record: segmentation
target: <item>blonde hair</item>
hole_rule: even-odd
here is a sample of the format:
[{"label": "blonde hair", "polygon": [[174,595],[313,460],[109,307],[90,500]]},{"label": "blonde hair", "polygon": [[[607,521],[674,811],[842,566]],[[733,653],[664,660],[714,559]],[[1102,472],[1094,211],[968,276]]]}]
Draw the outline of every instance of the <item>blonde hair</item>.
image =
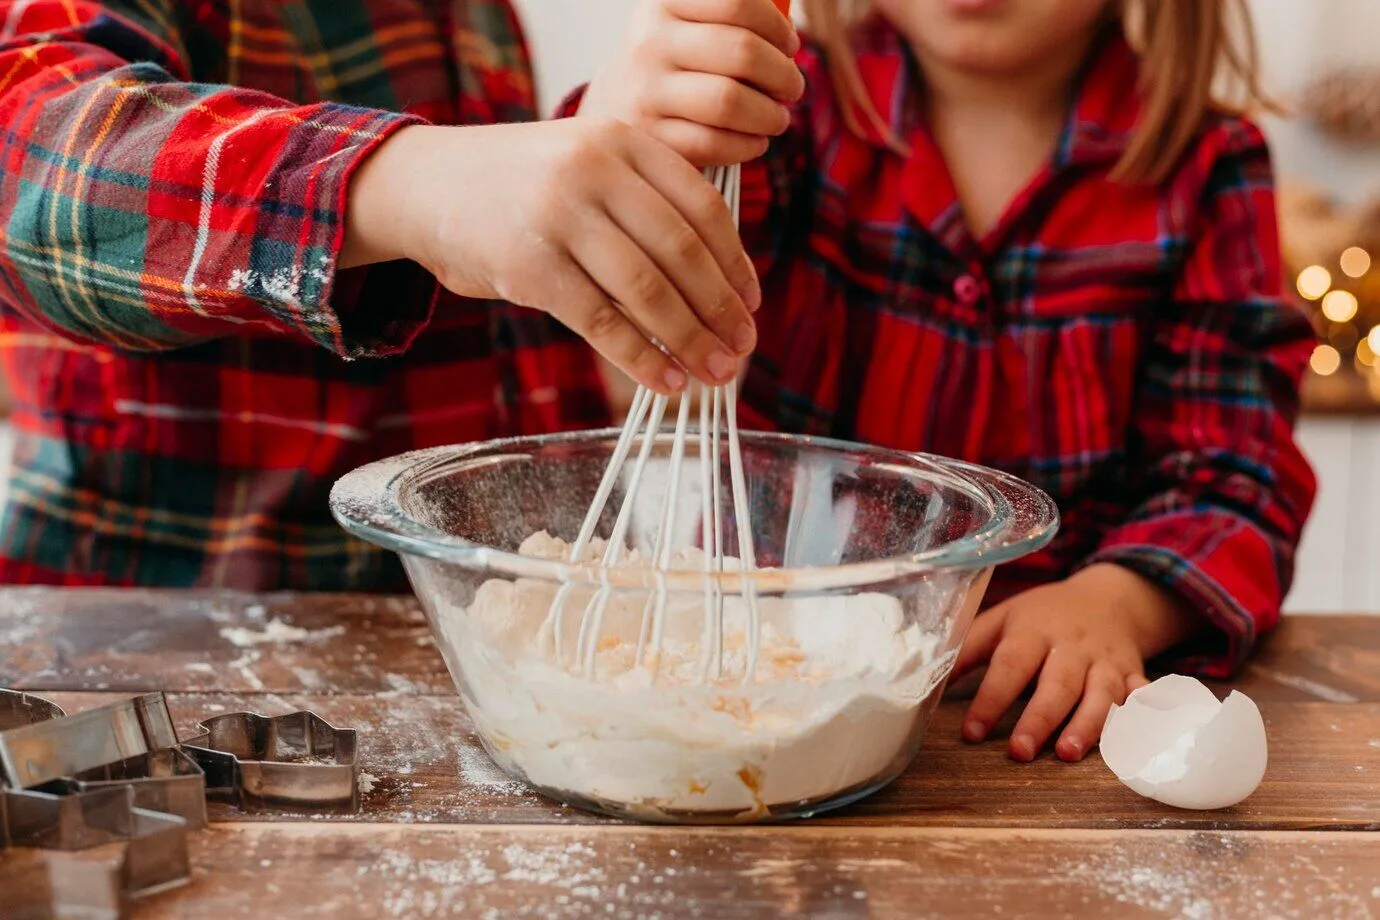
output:
[{"label": "blonde hair", "polygon": [[[1163,181],[1186,150],[1209,113],[1219,111],[1238,115],[1255,108],[1275,109],[1261,88],[1257,49],[1250,14],[1244,0],[1111,0],[1110,11],[1141,58],[1141,111],[1126,150],[1110,175],[1115,182],[1152,183]],[[880,115],[866,90],[851,43],[851,31],[868,11],[868,0],[801,0],[811,34],[827,55],[829,70],[845,124],[855,134],[864,135],[863,121],[896,150],[905,150],[903,142]]]}]

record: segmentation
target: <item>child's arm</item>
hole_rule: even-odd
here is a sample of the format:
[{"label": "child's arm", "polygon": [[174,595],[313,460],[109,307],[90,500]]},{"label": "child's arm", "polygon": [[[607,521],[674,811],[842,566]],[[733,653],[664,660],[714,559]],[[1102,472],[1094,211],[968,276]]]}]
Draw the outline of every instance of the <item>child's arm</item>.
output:
[{"label": "child's arm", "polygon": [[1305,316],[1283,297],[1273,178],[1266,142],[1253,124],[1229,119],[1211,132],[1184,173],[1197,179],[1196,222],[1185,228],[1189,246],[1172,300],[1157,307],[1134,416],[1137,450],[1129,462],[1140,504],[1123,524],[1106,535],[1089,563],[1110,562],[1134,570],[1176,596],[1202,618],[1208,634],[1178,663],[1181,668],[1225,678],[1242,665],[1261,634],[1275,627],[1293,574],[1294,557],[1316,490],[1316,479],[1294,438],[1302,376],[1317,338]]},{"label": "child's arm", "polygon": [[1027,592],[980,616],[964,649],[959,671],[990,661],[988,672],[965,720],[965,736],[980,741],[1038,674],[1035,692],[1012,733],[1011,752],[1018,759],[1031,759],[1071,714],[1054,749],[1064,759],[1079,759],[1096,742],[1109,707],[1144,681],[1144,660],[1175,649],[1177,668],[1225,677],[1241,664],[1260,634],[1276,625],[1292,573],[1293,556],[1315,491],[1314,477],[1292,436],[1302,372],[1315,339],[1308,322],[1279,295],[1281,276],[1269,155],[1259,131],[1242,121],[1227,121],[1211,130],[1175,180],[1174,194],[1183,204],[1170,217],[1182,221],[1187,252],[1173,297],[1154,309],[1134,417],[1136,451],[1129,464],[1138,505],[1103,541],[1082,570],[1065,581]]},{"label": "child's arm", "polygon": [[404,258],[420,264],[458,294],[506,299],[546,309],[640,381],[663,393],[679,388],[686,375],[644,336],[656,336],[689,372],[718,383],[729,378],[742,334],[760,293],[722,200],[673,152],[628,127],[611,123],[440,128],[405,115],[329,103],[304,106],[240,87],[191,83],[191,29],[202,43],[224,41],[225,20],[190,22],[206,6],[177,0],[0,2],[0,118],[11,137],[0,149],[0,296],[31,319],[68,338],[136,350],[172,348],[226,335],[302,335],[346,357],[386,355],[403,349],[428,320],[435,280],[399,262],[368,283],[375,297],[356,296],[361,284],[338,284],[338,268]]}]

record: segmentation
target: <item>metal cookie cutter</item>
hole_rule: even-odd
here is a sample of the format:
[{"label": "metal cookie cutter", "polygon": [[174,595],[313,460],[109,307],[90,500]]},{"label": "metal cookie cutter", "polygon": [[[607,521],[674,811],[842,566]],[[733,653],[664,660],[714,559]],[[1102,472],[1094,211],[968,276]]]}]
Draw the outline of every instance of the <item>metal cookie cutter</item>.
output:
[{"label": "metal cookie cutter", "polygon": [[[145,744],[162,741],[166,708],[159,694],[101,709],[74,719],[87,728],[76,737],[62,709],[44,699],[0,690],[0,765],[5,769],[0,784],[0,847],[28,847],[62,851],[30,863],[17,885],[6,885],[7,907],[28,918],[64,917],[117,918],[125,916],[131,901],[189,881],[188,820],[136,806],[150,796],[164,779],[133,776],[139,767],[130,760],[105,768],[105,775],[90,782],[66,779],[48,782],[46,792],[3,787],[43,777],[58,763],[80,763],[98,756],[96,751],[133,743],[128,720],[132,712]],[[74,852],[118,841],[126,845],[118,863],[95,863],[70,856]],[[166,750],[140,755],[154,765],[170,752]],[[114,738],[98,739],[91,726],[111,732]],[[170,797],[178,800],[184,791],[171,786]],[[83,741],[74,747],[64,747],[73,736]],[[198,794],[204,780],[197,771]],[[199,810],[204,823],[204,797]]]},{"label": "metal cookie cutter", "polygon": [[21,692],[8,690],[0,688],[0,732],[66,716],[64,710],[48,700]]},{"label": "metal cookie cutter", "polygon": [[64,881],[52,891],[64,904],[133,899],[180,885],[190,878],[187,823],[180,817],[140,809],[134,806],[134,791],[128,787],[111,787],[92,791],[59,795],[39,792],[7,790],[0,792],[0,843],[10,847],[25,847],[73,852],[116,842],[126,842],[125,855],[114,871],[118,887],[112,890],[104,883],[93,883],[91,863],[83,863],[81,873],[51,872],[54,881]]},{"label": "metal cookie cutter", "polygon": [[184,748],[205,771],[207,796],[236,805],[247,811],[261,811],[273,807],[290,806],[325,812],[354,813],[358,810],[358,768],[356,731],[337,728],[312,712],[301,711],[271,718],[250,712],[231,713],[208,720],[197,726],[203,733],[182,743]]},{"label": "metal cookie cutter", "polygon": [[151,752],[87,771],[39,788],[43,791],[63,791],[86,792],[113,787],[127,787],[133,792],[135,806],[142,809],[181,817],[193,831],[203,829],[207,823],[205,774],[199,764],[180,748],[170,748]]},{"label": "metal cookie cutter", "polygon": [[34,722],[0,733],[0,765],[12,786],[25,789],[176,746],[178,739],[163,693],[152,693],[69,716]]}]

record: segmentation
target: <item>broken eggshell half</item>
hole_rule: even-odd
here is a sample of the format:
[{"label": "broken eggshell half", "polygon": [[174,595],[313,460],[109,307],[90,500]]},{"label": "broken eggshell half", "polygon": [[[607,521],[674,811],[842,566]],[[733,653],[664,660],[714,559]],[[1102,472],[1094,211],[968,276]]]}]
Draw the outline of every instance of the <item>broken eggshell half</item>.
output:
[{"label": "broken eggshell half", "polygon": [[1177,808],[1206,810],[1230,807],[1247,798],[1260,784],[1267,765],[1267,742],[1263,720],[1254,701],[1235,690],[1222,702],[1198,679],[1170,674],[1132,692],[1123,706],[1112,705],[1099,744],[1104,762],[1123,783],[1141,795]]}]

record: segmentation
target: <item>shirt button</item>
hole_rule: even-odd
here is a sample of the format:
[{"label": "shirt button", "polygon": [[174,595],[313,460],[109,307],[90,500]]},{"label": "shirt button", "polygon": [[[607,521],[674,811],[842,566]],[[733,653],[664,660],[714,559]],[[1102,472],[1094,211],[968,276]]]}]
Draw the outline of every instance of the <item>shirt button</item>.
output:
[{"label": "shirt button", "polygon": [[981,286],[977,279],[971,274],[966,274],[961,276],[954,282],[953,291],[955,297],[960,304],[970,306],[977,302],[981,296]]}]

